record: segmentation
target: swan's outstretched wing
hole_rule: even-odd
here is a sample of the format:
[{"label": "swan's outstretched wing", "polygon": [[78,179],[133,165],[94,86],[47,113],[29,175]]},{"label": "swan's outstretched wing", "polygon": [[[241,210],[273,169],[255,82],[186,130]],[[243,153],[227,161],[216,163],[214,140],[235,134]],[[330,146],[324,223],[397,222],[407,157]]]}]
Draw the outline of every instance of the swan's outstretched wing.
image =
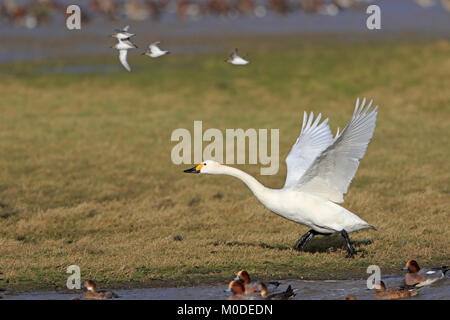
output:
[{"label": "swan's outstretched wing", "polygon": [[127,54],[128,50],[119,50],[119,59],[122,64],[125,68],[127,70],[130,72],[131,72],[131,69],[127,61]]},{"label": "swan's outstretched wing", "polygon": [[295,187],[296,190],[315,194],[337,203],[341,203],[344,201],[343,196],[346,193],[359,165],[359,161],[364,155],[368,145],[372,137],[376,124],[377,111],[378,106],[369,111],[372,101],[364,108],[366,100],[365,98],[360,105],[358,98],[354,113],[350,122],[340,135],[337,135],[333,143],[318,156],[301,178]]},{"label": "swan's outstretched wing", "polygon": [[319,125],[321,114],[319,114],[313,124],[314,115],[311,111],[309,118],[306,112],[304,114],[302,128],[301,132],[296,142],[291,149],[291,150],[286,159],[287,169],[287,174],[284,188],[289,188],[295,186],[305,172],[313,162],[318,155],[330,145],[333,141],[332,133],[328,125],[328,119],[326,119]]}]

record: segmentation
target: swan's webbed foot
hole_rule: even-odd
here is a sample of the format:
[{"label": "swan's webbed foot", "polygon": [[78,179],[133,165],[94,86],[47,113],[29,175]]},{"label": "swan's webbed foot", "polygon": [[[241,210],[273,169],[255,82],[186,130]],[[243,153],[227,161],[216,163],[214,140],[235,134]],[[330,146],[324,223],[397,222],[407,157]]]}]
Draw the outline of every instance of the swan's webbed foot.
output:
[{"label": "swan's webbed foot", "polygon": [[347,249],[347,253],[346,258],[353,258],[354,256],[357,252],[352,245],[349,237],[347,232],[343,229],[341,232],[342,235],[346,241]]},{"label": "swan's webbed foot", "polygon": [[318,233],[312,229],[311,229],[298,240],[294,247],[295,250],[302,251],[307,243],[308,242]]}]

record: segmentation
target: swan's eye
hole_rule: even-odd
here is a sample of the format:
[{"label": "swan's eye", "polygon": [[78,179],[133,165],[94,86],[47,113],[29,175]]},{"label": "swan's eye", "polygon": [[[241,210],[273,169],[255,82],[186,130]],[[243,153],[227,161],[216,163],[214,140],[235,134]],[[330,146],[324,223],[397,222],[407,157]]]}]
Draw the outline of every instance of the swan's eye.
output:
[{"label": "swan's eye", "polygon": [[205,166],[208,164],[204,163]]}]

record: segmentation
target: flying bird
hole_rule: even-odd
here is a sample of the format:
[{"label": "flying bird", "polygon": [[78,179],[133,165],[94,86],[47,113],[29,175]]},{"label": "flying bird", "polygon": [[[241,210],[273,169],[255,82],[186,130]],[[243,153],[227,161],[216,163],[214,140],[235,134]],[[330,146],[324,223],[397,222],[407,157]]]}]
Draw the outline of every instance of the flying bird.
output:
[{"label": "flying bird", "polygon": [[191,173],[229,175],[237,178],[244,182],[263,205],[272,212],[294,222],[305,225],[312,228],[298,240],[293,249],[303,250],[307,242],[311,240],[315,235],[327,235],[335,233],[340,233],[346,241],[348,258],[353,257],[356,252],[350,240],[348,233],[366,229],[377,229],[353,213],[338,204],[343,202],[349,186],[359,166],[359,160],[363,158],[376,126],[377,106],[371,109],[372,101],[366,106],[366,98],[360,103],[358,97],[352,118],[344,130],[333,137],[326,118],[321,124],[321,113],[315,119],[312,112],[308,115],[304,113],[302,129],[298,138],[286,159],[287,167],[287,174],[285,184],[282,189],[271,189],[266,187],[250,175],[238,169],[224,165],[212,160],[208,160],[184,172]]},{"label": "flying bird", "polygon": [[232,53],[228,59],[226,60],[225,61],[233,65],[245,65],[249,64],[249,61],[246,60],[238,55],[238,49],[236,48]]},{"label": "flying bird", "polygon": [[169,51],[165,50],[161,50],[158,45],[161,42],[157,41],[159,42],[155,42],[149,45],[148,49],[141,55],[146,55],[152,58],[157,58],[165,55],[170,53]]},{"label": "flying bird", "polygon": [[114,34],[112,34],[112,37],[116,38],[119,40],[125,40],[129,39],[134,36],[136,35],[129,32],[128,31],[130,27],[128,25],[122,29],[116,29]]},{"label": "flying bird", "polygon": [[119,40],[119,42],[113,46],[111,47],[119,50],[119,59],[121,63],[127,71],[131,72],[131,68],[127,60],[128,50],[133,49],[138,47],[130,41],[128,40]]}]

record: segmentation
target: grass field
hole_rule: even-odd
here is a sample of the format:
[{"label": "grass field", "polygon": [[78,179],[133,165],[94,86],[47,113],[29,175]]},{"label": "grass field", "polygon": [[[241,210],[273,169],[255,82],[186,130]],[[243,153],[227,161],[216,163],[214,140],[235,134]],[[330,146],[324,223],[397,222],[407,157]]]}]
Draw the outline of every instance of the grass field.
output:
[{"label": "grass field", "polygon": [[[224,63],[222,54],[190,55],[171,55],[155,62],[136,55],[129,59],[135,71],[130,74],[123,72],[83,74],[43,74],[38,71],[67,65],[87,65],[118,64],[116,56],[19,64],[0,65],[0,151],[0,287],[16,289],[48,289],[65,286],[68,265],[80,265],[83,279],[93,278],[103,286],[164,286],[205,283],[224,283],[243,267],[258,279],[306,279],[365,278],[367,265],[376,264],[386,273],[399,271],[406,261],[413,258],[424,264],[448,264],[450,248],[449,216],[450,44],[445,40],[426,43],[353,43],[329,45],[287,41],[286,51],[270,54],[270,48],[278,43],[254,44],[250,55],[252,62],[247,68],[234,68]],[[280,128],[280,170],[276,176],[259,176],[260,165],[239,166],[269,187],[281,188],[285,178],[284,158],[300,132],[303,110],[321,112],[329,118],[333,132],[350,120],[356,97],[372,97],[380,107],[375,133],[343,205],[379,229],[350,234],[359,253],[355,259],[345,259],[345,243],[340,236],[316,237],[304,252],[296,252],[291,247],[308,228],[283,219],[266,210],[240,181],[230,177],[189,175],[182,172],[190,165],[175,166],[171,161],[171,150],[176,143],[170,141],[172,131],[177,128],[193,129],[193,120],[203,120],[203,128]],[[242,52],[250,46],[241,39]]]}]

